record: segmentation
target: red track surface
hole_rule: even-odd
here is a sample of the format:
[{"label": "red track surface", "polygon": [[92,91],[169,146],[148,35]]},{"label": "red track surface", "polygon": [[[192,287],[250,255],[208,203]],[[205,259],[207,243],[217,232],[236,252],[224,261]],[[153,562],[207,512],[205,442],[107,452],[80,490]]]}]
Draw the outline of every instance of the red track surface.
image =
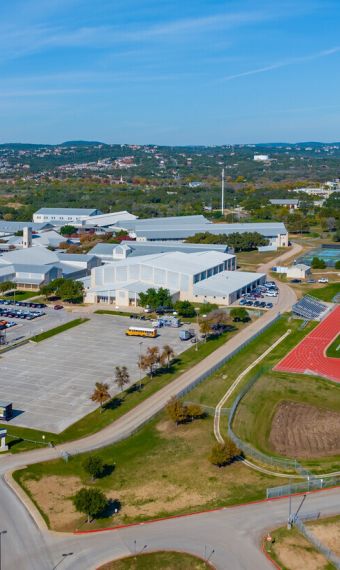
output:
[{"label": "red track surface", "polygon": [[321,376],[340,383],[340,358],[333,358],[327,357],[325,353],[327,348],[340,332],[340,306],[337,306],[331,313],[288,354],[282,361],[275,366],[274,370],[287,372],[311,374]]}]

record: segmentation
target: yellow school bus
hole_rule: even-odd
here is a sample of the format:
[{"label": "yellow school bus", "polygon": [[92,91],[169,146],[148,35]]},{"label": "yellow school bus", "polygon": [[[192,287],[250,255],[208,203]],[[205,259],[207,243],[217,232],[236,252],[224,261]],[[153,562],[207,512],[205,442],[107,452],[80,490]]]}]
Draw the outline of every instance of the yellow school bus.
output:
[{"label": "yellow school bus", "polygon": [[125,333],[128,336],[137,336],[153,338],[157,337],[157,328],[153,327],[152,328],[148,327],[140,327],[136,326],[134,327],[132,326],[127,329]]}]

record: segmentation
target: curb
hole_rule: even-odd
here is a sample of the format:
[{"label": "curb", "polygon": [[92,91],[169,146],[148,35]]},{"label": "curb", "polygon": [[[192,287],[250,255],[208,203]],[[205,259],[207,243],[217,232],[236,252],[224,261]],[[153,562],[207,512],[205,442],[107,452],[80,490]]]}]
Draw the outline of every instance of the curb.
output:
[{"label": "curb", "polygon": [[273,566],[278,570],[282,570],[281,566],[279,566],[277,562],[272,558],[268,552],[265,547],[265,543],[266,541],[265,536],[262,540],[261,545],[261,550],[264,555]]},{"label": "curb", "polygon": [[135,522],[126,524],[122,524],[112,527],[107,527],[99,529],[94,529],[79,531],[77,530],[73,531],[73,535],[91,534],[103,532],[121,530],[121,529],[139,526],[177,519],[195,516],[196,515],[200,515],[238,508],[264,503],[270,503],[270,502],[284,499],[295,496],[308,495],[314,493],[318,493],[335,489],[340,488],[340,484],[336,486],[322,489],[317,489],[309,491],[296,493],[278,497],[261,499],[245,503],[221,507],[188,513],[181,514],[158,518],[140,522]]},{"label": "curb", "polygon": [[3,477],[5,482],[14,494],[18,497],[21,502],[25,507],[31,517],[39,529],[43,531],[49,531],[48,527],[45,520],[32,500],[26,492],[13,478],[12,473],[17,469],[5,473]]}]

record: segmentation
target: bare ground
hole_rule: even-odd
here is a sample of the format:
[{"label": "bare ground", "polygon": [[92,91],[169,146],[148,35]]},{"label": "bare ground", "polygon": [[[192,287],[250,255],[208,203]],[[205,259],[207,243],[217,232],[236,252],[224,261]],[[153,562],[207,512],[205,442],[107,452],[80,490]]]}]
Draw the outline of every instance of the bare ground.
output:
[{"label": "bare ground", "polygon": [[282,402],[278,405],[273,418],[269,440],[270,445],[274,451],[282,455],[290,457],[309,458],[307,459],[336,455],[340,454],[340,413],[304,404],[288,401],[290,402]]},{"label": "bare ground", "polygon": [[332,523],[318,524],[308,525],[308,527],[319,540],[327,547],[333,551],[336,555],[340,556],[340,520]]},{"label": "bare ground", "polygon": [[324,570],[327,565],[327,560],[320,554],[314,550],[306,539],[302,536],[295,537],[286,537],[275,544],[274,549],[275,553],[279,559],[280,563],[286,568],[290,570]]}]

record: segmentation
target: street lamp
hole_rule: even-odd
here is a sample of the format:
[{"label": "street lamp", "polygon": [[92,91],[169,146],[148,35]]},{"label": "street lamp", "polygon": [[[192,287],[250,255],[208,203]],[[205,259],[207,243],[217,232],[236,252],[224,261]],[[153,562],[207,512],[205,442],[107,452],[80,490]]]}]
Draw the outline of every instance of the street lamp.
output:
[{"label": "street lamp", "polygon": [[143,341],[139,342],[139,388],[141,392],[142,386],[142,379],[141,358],[141,348],[143,344]]},{"label": "street lamp", "polygon": [[3,535],[7,534],[7,530],[3,530],[1,531],[0,532],[0,570],[1,570],[2,564],[2,560],[1,543],[2,535]]},{"label": "street lamp", "polygon": [[199,314],[200,310],[199,307],[195,307],[195,310],[197,318],[197,328],[196,337],[195,350],[198,351],[198,343],[199,321]]},{"label": "street lamp", "polygon": [[58,563],[54,566],[52,570],[55,570],[65,559],[65,558],[70,556],[74,554],[73,552],[68,552],[70,553],[64,553],[60,556],[62,556]]}]

